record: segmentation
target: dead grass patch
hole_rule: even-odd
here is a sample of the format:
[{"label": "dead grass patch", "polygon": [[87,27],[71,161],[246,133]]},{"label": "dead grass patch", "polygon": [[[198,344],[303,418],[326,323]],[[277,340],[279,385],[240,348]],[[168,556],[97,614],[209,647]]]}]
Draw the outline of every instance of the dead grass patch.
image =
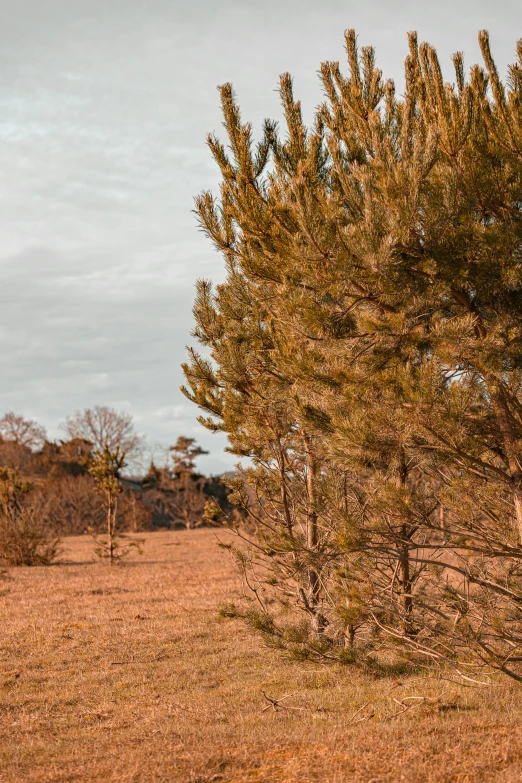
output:
[{"label": "dead grass patch", "polygon": [[229,555],[218,548],[211,529],[147,534],[143,557],[114,568],[93,561],[90,538],[65,539],[64,566],[11,569],[2,583],[1,616],[3,634],[0,651],[0,778],[1,782],[116,781],[124,783],[255,783],[348,783],[470,783],[487,782],[518,783],[522,778],[522,704],[520,688],[509,682],[487,689],[464,688],[434,676],[375,678],[349,666],[327,666],[293,660],[264,646],[259,636],[237,619],[219,616],[218,607],[233,603],[240,585]]}]

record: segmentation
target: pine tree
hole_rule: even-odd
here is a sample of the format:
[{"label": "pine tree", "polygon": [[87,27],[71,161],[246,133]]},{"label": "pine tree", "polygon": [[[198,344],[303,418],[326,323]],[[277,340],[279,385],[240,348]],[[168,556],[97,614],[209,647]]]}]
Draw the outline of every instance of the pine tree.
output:
[{"label": "pine tree", "polygon": [[[252,457],[257,470],[244,473],[244,484],[264,486],[263,515],[280,492],[282,514],[290,485],[295,499],[288,523],[277,525],[275,536],[286,545],[303,519],[307,528],[296,561],[322,560],[308,570],[307,603],[327,593],[326,574],[336,571],[338,586],[365,572],[365,613],[380,630],[401,640],[410,649],[436,659],[451,660],[462,650],[516,678],[522,651],[522,576],[519,569],[522,533],[522,290],[522,41],[518,45],[518,62],[510,67],[506,87],[500,81],[485,32],[479,36],[485,67],[474,66],[466,81],[461,53],[454,56],[455,84],[445,84],[435,50],[410,33],[404,97],[397,99],[392,81],[384,82],[371,47],[358,50],[354,31],[345,34],[350,75],[343,76],[338,63],[323,63],[320,74],[327,100],[317,111],[312,129],[305,128],[288,74],[280,84],[287,136],[282,140],[275,123],[266,121],[260,143],[254,146],[251,125],[243,122],[230,84],[220,89],[230,152],[213,136],[208,143],[222,173],[221,200],[206,192],[196,201],[201,224],[226,259],[229,278],[214,294],[209,283],[200,284],[195,310],[198,338],[212,353],[208,361],[193,351],[186,369],[190,397],[210,415],[203,423],[228,433],[232,452]],[[333,597],[332,613],[341,606]]]},{"label": "pine tree", "polygon": [[113,450],[106,444],[103,449],[95,452],[93,456],[92,464],[89,470],[95,481],[97,492],[103,499],[106,515],[106,525],[107,539],[102,539],[93,535],[97,547],[95,551],[99,557],[108,559],[111,566],[126,557],[134,547],[141,553],[140,545],[143,541],[135,540],[122,547],[119,538],[117,525],[118,521],[118,498],[122,491],[123,487],[119,477],[119,473],[125,465],[125,452],[118,447]]}]

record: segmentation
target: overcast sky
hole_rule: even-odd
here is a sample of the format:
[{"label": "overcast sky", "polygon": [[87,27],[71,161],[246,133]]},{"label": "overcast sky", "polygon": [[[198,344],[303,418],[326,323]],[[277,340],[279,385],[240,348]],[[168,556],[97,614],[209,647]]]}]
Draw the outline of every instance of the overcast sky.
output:
[{"label": "overcast sky", "polygon": [[0,0],[0,415],[9,409],[37,419],[56,438],[60,421],[76,410],[102,403],[130,412],[151,445],[172,443],[179,434],[193,435],[212,452],[200,465],[213,473],[229,468],[235,459],[223,453],[224,440],[206,433],[196,422],[197,411],[178,391],[183,378],[180,368],[190,336],[194,281],[199,277],[222,280],[223,262],[196,227],[192,198],[204,188],[217,188],[217,173],[205,145],[206,132],[221,129],[216,85],[233,81],[245,116],[259,126],[264,116],[279,117],[277,82],[279,73],[290,70],[307,119],[322,98],[317,73],[321,60],[343,59],[343,30],[355,26],[361,44],[375,44],[379,66],[401,85],[407,30],[417,29],[421,38],[434,44],[446,64],[452,51],[464,50],[468,65],[478,60],[477,31],[485,27],[490,31],[494,53],[502,69],[513,59],[516,38],[522,36],[522,4],[517,0],[261,0]]}]

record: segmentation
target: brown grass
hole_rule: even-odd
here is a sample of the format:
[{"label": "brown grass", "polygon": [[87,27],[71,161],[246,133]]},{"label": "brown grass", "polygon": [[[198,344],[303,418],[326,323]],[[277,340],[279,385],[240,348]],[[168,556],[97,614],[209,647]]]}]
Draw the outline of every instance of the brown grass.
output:
[{"label": "brown grass", "polygon": [[[0,658],[0,777],[1,783],[57,781],[121,781],[127,783],[249,782],[408,783],[522,781],[522,690],[509,682],[487,689],[462,688],[433,675],[381,679],[362,674],[352,667],[330,667],[291,660],[275,650],[265,648],[259,636],[237,620],[220,619],[216,607],[236,596],[239,582],[228,554],[217,548],[213,530],[146,534],[145,555],[116,568],[92,560],[92,542],[87,538],[67,538],[63,566],[12,569],[0,582],[2,635]],[[275,698],[290,694],[281,704],[292,709],[271,710],[261,691]],[[399,702],[410,696],[427,697],[403,702],[417,705],[401,715]]]}]

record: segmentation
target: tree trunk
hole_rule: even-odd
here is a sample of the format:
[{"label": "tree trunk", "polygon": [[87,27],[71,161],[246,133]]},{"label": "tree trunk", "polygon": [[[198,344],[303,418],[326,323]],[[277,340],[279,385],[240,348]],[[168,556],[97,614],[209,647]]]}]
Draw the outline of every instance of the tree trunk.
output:
[{"label": "tree trunk", "polygon": [[[412,583],[410,567],[409,548],[409,527],[406,523],[402,525],[401,534],[401,540],[399,556],[399,568],[402,598],[403,620],[403,630],[405,634],[411,635],[413,631],[412,616],[413,608]],[[402,490],[406,487],[408,471],[404,449],[401,449],[401,459],[399,471],[399,485]]]},{"label": "tree trunk", "polygon": [[280,444],[279,446],[279,461],[280,483],[281,500],[282,504],[286,528],[288,533],[289,538],[293,539],[293,525],[288,500],[288,496],[286,483],[285,462],[285,454]]},{"label": "tree trunk", "polygon": [[513,501],[515,513],[515,522],[519,543],[522,544],[522,472],[520,467],[518,439],[513,424],[512,418],[503,388],[497,384],[490,384],[490,391],[492,408],[502,437],[506,459],[513,488]]},{"label": "tree trunk", "polygon": [[403,539],[405,542],[401,547],[399,558],[401,587],[403,610],[403,629],[404,633],[411,635],[413,629],[412,618],[413,607],[412,586],[410,571],[409,545],[407,542],[407,526],[403,524],[402,533]]},{"label": "tree trunk", "polygon": [[[318,544],[318,518],[316,506],[317,461],[312,451],[310,438],[305,433],[304,443],[307,460],[307,487],[308,493],[307,536],[307,547],[310,553],[316,552]],[[309,606],[313,613],[313,624],[316,635],[321,638],[326,625],[325,619],[319,609],[320,589],[320,576],[315,566],[309,565],[308,572],[309,593],[308,598]]]},{"label": "tree trunk", "polygon": [[108,498],[107,513],[108,542],[109,548],[109,562],[112,567],[114,561],[114,545],[115,523],[115,500],[110,493]]},{"label": "tree trunk", "polygon": [[519,474],[516,478],[518,484],[515,488],[513,497],[514,501],[515,513],[515,519],[516,521],[519,539],[519,543],[522,544],[522,489],[519,482],[520,482],[522,478]]}]

